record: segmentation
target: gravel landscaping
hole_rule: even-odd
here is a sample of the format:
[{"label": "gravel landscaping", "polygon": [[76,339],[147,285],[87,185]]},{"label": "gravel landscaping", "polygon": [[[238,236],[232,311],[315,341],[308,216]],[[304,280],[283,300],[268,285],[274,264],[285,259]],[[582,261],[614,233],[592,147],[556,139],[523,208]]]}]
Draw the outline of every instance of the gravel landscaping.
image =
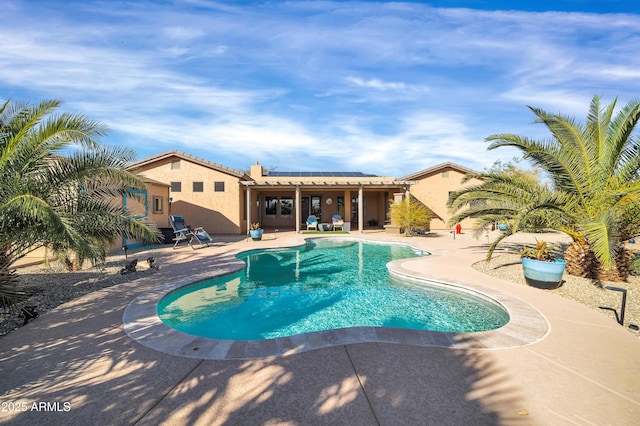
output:
[{"label": "gravel landscaping", "polygon": [[[104,264],[87,268],[80,271],[68,271],[58,262],[24,267],[17,269],[18,279],[18,288],[28,296],[25,306],[34,308],[36,312],[40,315],[66,302],[89,293],[135,279],[154,272],[156,268],[150,268],[146,259],[155,254],[151,253],[145,253],[138,256],[131,256],[126,261],[124,255],[114,255],[107,258]],[[25,324],[25,318],[19,313],[0,313],[0,338]],[[139,261],[134,272],[127,272],[121,275],[121,270],[132,260],[137,257]]]},{"label": "gravel landscaping", "polygon": [[[593,280],[572,276],[565,273],[563,283],[559,288],[551,290],[539,290],[553,293],[578,302],[588,306],[617,321],[615,312],[609,309],[615,309],[619,316],[622,296],[620,292],[608,290],[604,287],[610,286],[627,289],[626,310],[624,320],[624,327],[629,331],[640,337],[640,333],[637,328],[640,324],[640,276],[630,276],[626,282],[610,282],[606,281],[600,282]],[[516,285],[527,285],[523,273],[519,254],[502,254],[495,257],[488,263],[483,261],[475,263],[473,267],[478,270],[489,275],[512,282]]]}]

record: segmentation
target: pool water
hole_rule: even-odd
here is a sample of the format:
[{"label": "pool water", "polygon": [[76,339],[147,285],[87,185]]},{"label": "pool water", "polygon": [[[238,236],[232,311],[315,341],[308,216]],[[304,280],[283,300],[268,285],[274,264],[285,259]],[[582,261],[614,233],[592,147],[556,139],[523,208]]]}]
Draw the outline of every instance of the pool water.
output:
[{"label": "pool water", "polygon": [[370,326],[458,332],[471,332],[497,329],[509,321],[509,314],[497,304],[473,295],[411,280],[401,280],[390,275],[385,265],[391,260],[415,257],[422,254],[403,244],[376,244],[353,240],[319,239],[308,241],[305,246],[286,249],[252,251],[238,255],[247,265],[242,271],[178,289],[161,300],[158,306],[158,315],[164,323],[182,332],[209,338],[236,340],[259,340],[340,328]]}]

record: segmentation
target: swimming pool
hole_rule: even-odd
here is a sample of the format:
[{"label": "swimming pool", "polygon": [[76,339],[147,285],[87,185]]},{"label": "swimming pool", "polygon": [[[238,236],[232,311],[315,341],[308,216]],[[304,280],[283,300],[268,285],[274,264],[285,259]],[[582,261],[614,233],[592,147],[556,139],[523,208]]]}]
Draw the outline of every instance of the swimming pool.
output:
[{"label": "swimming pool", "polygon": [[201,337],[230,340],[255,340],[270,339],[328,330],[356,327],[378,327],[455,332],[473,332],[497,329],[509,321],[509,314],[495,302],[466,292],[454,291],[417,280],[400,279],[389,274],[385,265],[393,260],[422,256],[406,244],[376,244],[356,240],[328,239],[307,240],[304,246],[282,249],[251,251],[237,256],[247,264],[244,269],[232,274],[180,288],[161,299],[157,308],[158,315],[164,323],[179,331]]}]

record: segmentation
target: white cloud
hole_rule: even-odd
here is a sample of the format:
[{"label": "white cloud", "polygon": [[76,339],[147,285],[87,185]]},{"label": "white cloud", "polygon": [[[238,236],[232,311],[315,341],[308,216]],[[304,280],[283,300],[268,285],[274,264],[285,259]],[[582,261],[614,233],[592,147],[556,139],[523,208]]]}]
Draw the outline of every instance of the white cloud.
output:
[{"label": "white cloud", "polygon": [[66,99],[66,107],[102,120],[115,131],[109,143],[131,144],[143,157],[174,147],[239,169],[257,160],[288,170],[350,169],[373,173],[403,175],[448,159],[479,169],[501,156],[510,158],[513,153],[487,152],[483,139],[491,133],[516,131],[536,135],[542,131],[529,125],[533,117],[525,104],[583,118],[592,95],[601,94],[606,101],[613,97],[637,96],[640,91],[638,44],[640,40],[640,16],[628,14],[541,13],[435,8],[419,3],[315,2],[279,2],[230,5],[212,1],[194,0],[175,3],[126,3],[87,1],[58,7],[17,1],[9,3],[0,33],[0,96],[36,101],[51,97]]},{"label": "white cloud", "polygon": [[370,88],[383,91],[392,90],[396,91],[397,90],[402,91],[407,89],[407,85],[402,82],[385,82],[381,80],[377,79],[373,79],[365,80],[361,78],[357,77],[347,77],[346,81],[360,87]]},{"label": "white cloud", "polygon": [[182,26],[174,26],[170,27],[166,27],[163,31],[164,34],[170,38],[182,42],[187,42],[204,36],[205,32],[199,29],[190,28]]}]

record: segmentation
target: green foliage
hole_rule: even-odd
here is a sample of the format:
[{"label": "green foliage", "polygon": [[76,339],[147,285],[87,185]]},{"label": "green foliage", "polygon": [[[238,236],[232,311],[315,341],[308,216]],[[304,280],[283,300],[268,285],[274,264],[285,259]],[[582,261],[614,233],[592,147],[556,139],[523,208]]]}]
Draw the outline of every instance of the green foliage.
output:
[{"label": "green foliage", "polygon": [[635,253],[632,259],[630,264],[630,268],[631,272],[635,275],[640,275],[640,253]]},{"label": "green foliage", "polygon": [[528,247],[524,246],[520,254],[523,257],[540,261],[552,261],[555,259],[552,255],[554,249],[554,245],[550,245],[545,241],[540,241],[536,240],[536,247]]},{"label": "green foliage", "polygon": [[[550,114],[534,107],[528,107],[537,117],[536,123],[545,124],[552,137],[540,141],[512,134],[500,134],[489,136],[490,150],[502,147],[512,147],[521,151],[523,158],[542,171],[550,183],[544,184],[534,177],[512,168],[497,167],[493,170],[473,176],[484,180],[482,184],[466,188],[453,194],[448,201],[449,207],[457,213],[449,223],[455,223],[466,217],[477,215],[481,226],[502,218],[508,219],[513,233],[527,227],[544,227],[565,232],[577,242],[586,242],[591,246],[599,262],[606,268],[613,267],[620,243],[639,231],[640,203],[640,139],[634,132],[640,116],[640,101],[632,100],[614,116],[616,100],[602,109],[599,96],[594,96],[585,124],[578,123],[575,119],[557,114]],[[495,247],[506,234],[492,245],[489,257]],[[465,210],[461,209],[472,204],[478,207]]]},{"label": "green foliage", "polygon": [[413,197],[409,197],[402,201],[401,203],[392,205],[390,211],[390,216],[397,225],[404,229],[405,235],[409,236],[412,230],[427,227],[433,217],[432,212],[423,204]]},{"label": "green foliage", "polygon": [[81,115],[68,113],[55,114],[55,110],[61,105],[61,101],[49,100],[34,106],[24,103],[7,101],[0,108],[0,304],[5,307],[18,300],[8,289],[13,283],[7,272],[14,262],[39,247],[46,246],[60,253],[73,252],[78,260],[85,259],[95,261],[105,259],[107,247],[120,236],[156,241],[160,238],[157,230],[143,219],[139,219],[121,208],[121,197],[128,189],[145,187],[140,179],[126,169],[126,165],[133,160],[135,153],[131,150],[118,147],[101,147],[96,140],[107,133],[104,126]]},{"label": "green foliage", "polygon": [[326,234],[324,235],[331,234],[349,234],[349,232],[347,231],[320,231],[312,230],[308,230],[306,231],[301,231],[302,234],[321,234],[319,235]]}]

